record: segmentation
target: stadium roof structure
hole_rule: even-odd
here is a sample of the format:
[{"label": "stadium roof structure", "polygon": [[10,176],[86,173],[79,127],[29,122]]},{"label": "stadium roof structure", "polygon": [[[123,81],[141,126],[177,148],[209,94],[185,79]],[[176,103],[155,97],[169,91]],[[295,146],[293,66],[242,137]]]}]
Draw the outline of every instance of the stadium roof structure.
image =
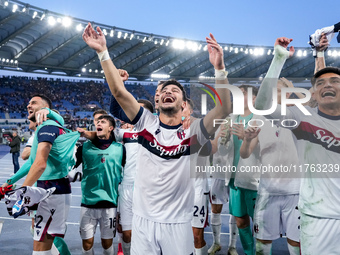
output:
[{"label": "stadium roof structure", "polygon": [[[82,32],[88,21],[71,17],[67,17],[49,10],[45,10],[16,0],[0,0],[0,69],[17,70],[28,72],[39,72],[50,74],[99,78],[104,76],[96,53],[86,45],[82,38]],[[184,80],[195,79],[214,76],[214,70],[209,60],[205,42],[182,39],[147,33],[91,22],[96,26],[100,26],[106,36],[109,53],[117,68],[125,69],[129,72],[130,76],[142,80],[153,78],[158,79],[174,78]],[[225,62],[230,78],[243,79],[259,79],[265,75],[273,56],[273,46],[238,45],[229,43],[220,43],[224,50]],[[296,55],[287,61],[282,72],[282,77],[297,78],[303,80],[312,76],[314,71],[314,59],[310,48],[301,48],[296,48]],[[335,66],[340,65],[340,50],[335,47],[328,51],[327,64]]]}]

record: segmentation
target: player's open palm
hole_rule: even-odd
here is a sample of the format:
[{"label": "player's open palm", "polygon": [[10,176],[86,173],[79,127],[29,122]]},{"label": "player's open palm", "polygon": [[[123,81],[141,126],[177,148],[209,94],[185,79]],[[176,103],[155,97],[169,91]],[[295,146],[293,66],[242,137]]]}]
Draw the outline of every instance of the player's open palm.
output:
[{"label": "player's open palm", "polygon": [[209,60],[216,70],[222,70],[225,68],[224,64],[223,51],[222,47],[218,44],[214,36],[210,33],[210,38],[206,37],[206,42],[208,43],[207,47],[209,54]]},{"label": "player's open palm", "polygon": [[89,47],[97,51],[98,53],[104,51],[106,48],[106,41],[105,37],[103,33],[99,27],[96,28],[97,31],[94,30],[90,22],[88,24],[84,30],[83,35],[82,34],[83,39]]}]

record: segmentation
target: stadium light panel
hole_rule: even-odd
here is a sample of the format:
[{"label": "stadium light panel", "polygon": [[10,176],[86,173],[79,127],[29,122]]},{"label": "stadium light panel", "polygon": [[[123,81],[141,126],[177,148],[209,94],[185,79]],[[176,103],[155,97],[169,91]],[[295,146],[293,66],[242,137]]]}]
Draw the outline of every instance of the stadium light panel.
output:
[{"label": "stadium light panel", "polygon": [[34,11],[32,18],[34,19],[37,15],[38,14],[37,11]]},{"label": "stadium light panel", "polygon": [[239,51],[239,49],[237,48],[235,48],[234,51],[237,55]]},{"label": "stadium light panel", "polygon": [[98,70],[96,68],[95,73],[98,73]]},{"label": "stadium light panel", "polygon": [[332,51],[330,50],[328,50],[328,54],[327,52],[328,56],[332,56]]},{"label": "stadium light panel", "polygon": [[121,30],[120,32],[119,30],[117,37],[120,38],[121,38],[122,34]]},{"label": "stadium light panel", "polygon": [[16,60],[13,62],[16,64],[19,62]]},{"label": "stadium light panel", "polygon": [[44,12],[40,19],[41,21],[45,18],[46,14]]},{"label": "stadium light panel", "polygon": [[90,74],[92,71],[92,69],[89,69]]},{"label": "stadium light panel", "polygon": [[112,28],[110,32],[110,37],[113,37],[114,35],[114,30]]},{"label": "stadium light panel", "polygon": [[166,44],[164,45],[167,46],[168,46],[170,42],[170,40],[167,40]]},{"label": "stadium light panel", "polygon": [[203,51],[207,51],[207,45],[205,45],[203,49]]},{"label": "stadium light panel", "polygon": [[130,36],[130,40],[132,40],[134,38],[134,34],[132,33]]},{"label": "stadium light panel", "polygon": [[271,50],[270,49],[267,51],[267,55],[270,55],[271,54]]},{"label": "stadium light panel", "polygon": [[62,19],[62,23],[64,27],[68,27],[71,26],[72,22],[72,19],[69,17],[65,17]]},{"label": "stadium light panel", "polygon": [[17,11],[18,7],[17,3],[16,5],[15,3],[13,6],[12,12],[15,13]]},{"label": "stadium light panel", "polygon": [[4,3],[5,7],[7,7],[9,3],[7,2],[9,1],[5,1]]},{"label": "stadium light panel", "polygon": [[164,41],[164,39],[161,39],[160,45],[163,45]]},{"label": "stadium light panel", "polygon": [[124,39],[126,39],[128,35],[127,31],[124,36]]},{"label": "stadium light panel", "polygon": [[26,12],[26,7],[23,7],[22,12],[26,13],[24,12]]},{"label": "stadium light panel", "polygon": [[158,43],[157,38],[154,42],[155,45],[159,44]]},{"label": "stadium light panel", "polygon": [[14,62],[12,58],[10,61],[10,63],[13,63]]},{"label": "stadium light panel", "polygon": [[332,54],[333,57],[337,57],[338,55],[338,53],[335,49]]},{"label": "stadium light panel", "polygon": [[245,50],[242,48],[240,48],[240,51],[243,52]]},{"label": "stadium light panel", "polygon": [[78,24],[76,27],[77,32],[78,31],[82,31],[83,29],[83,28],[82,24]]},{"label": "stadium light panel", "polygon": [[174,39],[176,40],[173,40],[172,44],[173,48],[178,49],[184,49],[185,47],[185,42],[182,40]]},{"label": "stadium light panel", "polygon": [[232,52],[234,48],[232,47],[230,47],[229,50],[229,52]]},{"label": "stadium light panel", "polygon": [[3,57],[2,62],[5,62],[5,58],[4,59]]},{"label": "stadium light panel", "polygon": [[245,54],[248,54],[249,52],[248,47],[245,51]]},{"label": "stadium light panel", "polygon": [[297,56],[300,57],[302,56],[302,50],[298,50],[297,52]]},{"label": "stadium light panel", "polygon": [[6,63],[9,63],[9,59],[6,59]]},{"label": "stadium light panel", "polygon": [[48,19],[48,24],[52,26],[54,26],[56,22],[55,18],[53,16],[49,16]]},{"label": "stadium light panel", "polygon": [[62,19],[59,17],[58,16],[57,21],[58,23],[62,23]]},{"label": "stadium light panel", "polygon": [[254,52],[253,49],[249,49],[249,54],[253,55]]},{"label": "stadium light panel", "polygon": [[145,36],[143,40],[143,43],[146,41],[147,37]]},{"label": "stadium light panel", "polygon": [[259,48],[258,51],[260,56],[261,54],[261,56],[264,55],[264,49],[263,48]]},{"label": "stadium light panel", "polygon": [[105,29],[103,29],[103,33],[106,37],[107,35],[107,30]]},{"label": "stadium light panel", "polygon": [[307,51],[305,49],[303,52],[303,56],[307,56]]},{"label": "stadium light panel", "polygon": [[82,72],[86,72],[86,68],[82,68]]},{"label": "stadium light panel", "polygon": [[166,74],[151,74],[151,78],[160,79],[169,79],[170,77],[170,75]]}]

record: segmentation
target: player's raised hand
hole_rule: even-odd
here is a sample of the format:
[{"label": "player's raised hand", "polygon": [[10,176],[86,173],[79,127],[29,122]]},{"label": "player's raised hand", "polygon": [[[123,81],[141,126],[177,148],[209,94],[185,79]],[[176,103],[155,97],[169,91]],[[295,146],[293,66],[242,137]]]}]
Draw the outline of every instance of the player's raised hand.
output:
[{"label": "player's raised hand", "polygon": [[[283,47],[285,49],[287,48],[291,41],[293,41],[293,39],[290,39],[285,37],[281,37],[276,39],[274,46],[279,45]],[[289,49],[287,57],[292,57],[295,51],[294,47],[292,45]],[[286,55],[287,53],[282,51],[282,52],[276,48],[275,51],[276,54],[281,54],[279,53]]]},{"label": "player's raised hand", "polygon": [[100,28],[97,25],[96,32],[93,28],[90,22],[88,24],[84,30],[82,37],[86,44],[91,48],[97,51],[97,53],[101,52],[107,49],[106,44],[106,40],[104,35]]},{"label": "player's raised hand", "polygon": [[47,109],[42,109],[38,111],[35,114],[36,124],[39,125],[43,123],[43,122],[47,120],[47,115],[49,114],[49,110]]},{"label": "player's raised hand", "polygon": [[235,135],[239,138],[237,139],[243,140],[244,136],[244,126],[241,124],[234,124],[232,125],[231,134],[233,135]]},{"label": "player's raised hand", "polygon": [[250,141],[258,136],[258,135],[261,130],[260,128],[254,127],[248,127],[244,132],[244,139]]},{"label": "player's raised hand", "polygon": [[222,48],[217,42],[214,36],[210,33],[210,38],[208,37],[206,37],[206,42],[208,43],[207,47],[209,54],[209,60],[216,70],[221,70],[225,69],[223,54],[223,50]]},{"label": "player's raised hand", "polygon": [[325,51],[328,47],[330,45],[326,35],[323,33],[322,32],[319,42],[319,46],[317,47],[316,48],[317,51]]},{"label": "player's raised hand", "polygon": [[122,69],[118,69],[119,74],[123,82],[127,80],[128,80],[129,76],[128,72],[127,71]]}]

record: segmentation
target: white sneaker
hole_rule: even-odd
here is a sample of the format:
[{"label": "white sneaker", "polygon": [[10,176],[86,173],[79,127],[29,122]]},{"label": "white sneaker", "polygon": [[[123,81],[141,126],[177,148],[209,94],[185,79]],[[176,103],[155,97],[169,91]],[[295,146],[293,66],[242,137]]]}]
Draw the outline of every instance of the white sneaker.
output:
[{"label": "white sneaker", "polygon": [[214,243],[209,249],[208,252],[209,255],[215,255],[216,252],[221,250],[221,245],[219,244]]},{"label": "white sneaker", "polygon": [[228,255],[238,255],[237,251],[235,247],[229,247],[228,251]]}]

